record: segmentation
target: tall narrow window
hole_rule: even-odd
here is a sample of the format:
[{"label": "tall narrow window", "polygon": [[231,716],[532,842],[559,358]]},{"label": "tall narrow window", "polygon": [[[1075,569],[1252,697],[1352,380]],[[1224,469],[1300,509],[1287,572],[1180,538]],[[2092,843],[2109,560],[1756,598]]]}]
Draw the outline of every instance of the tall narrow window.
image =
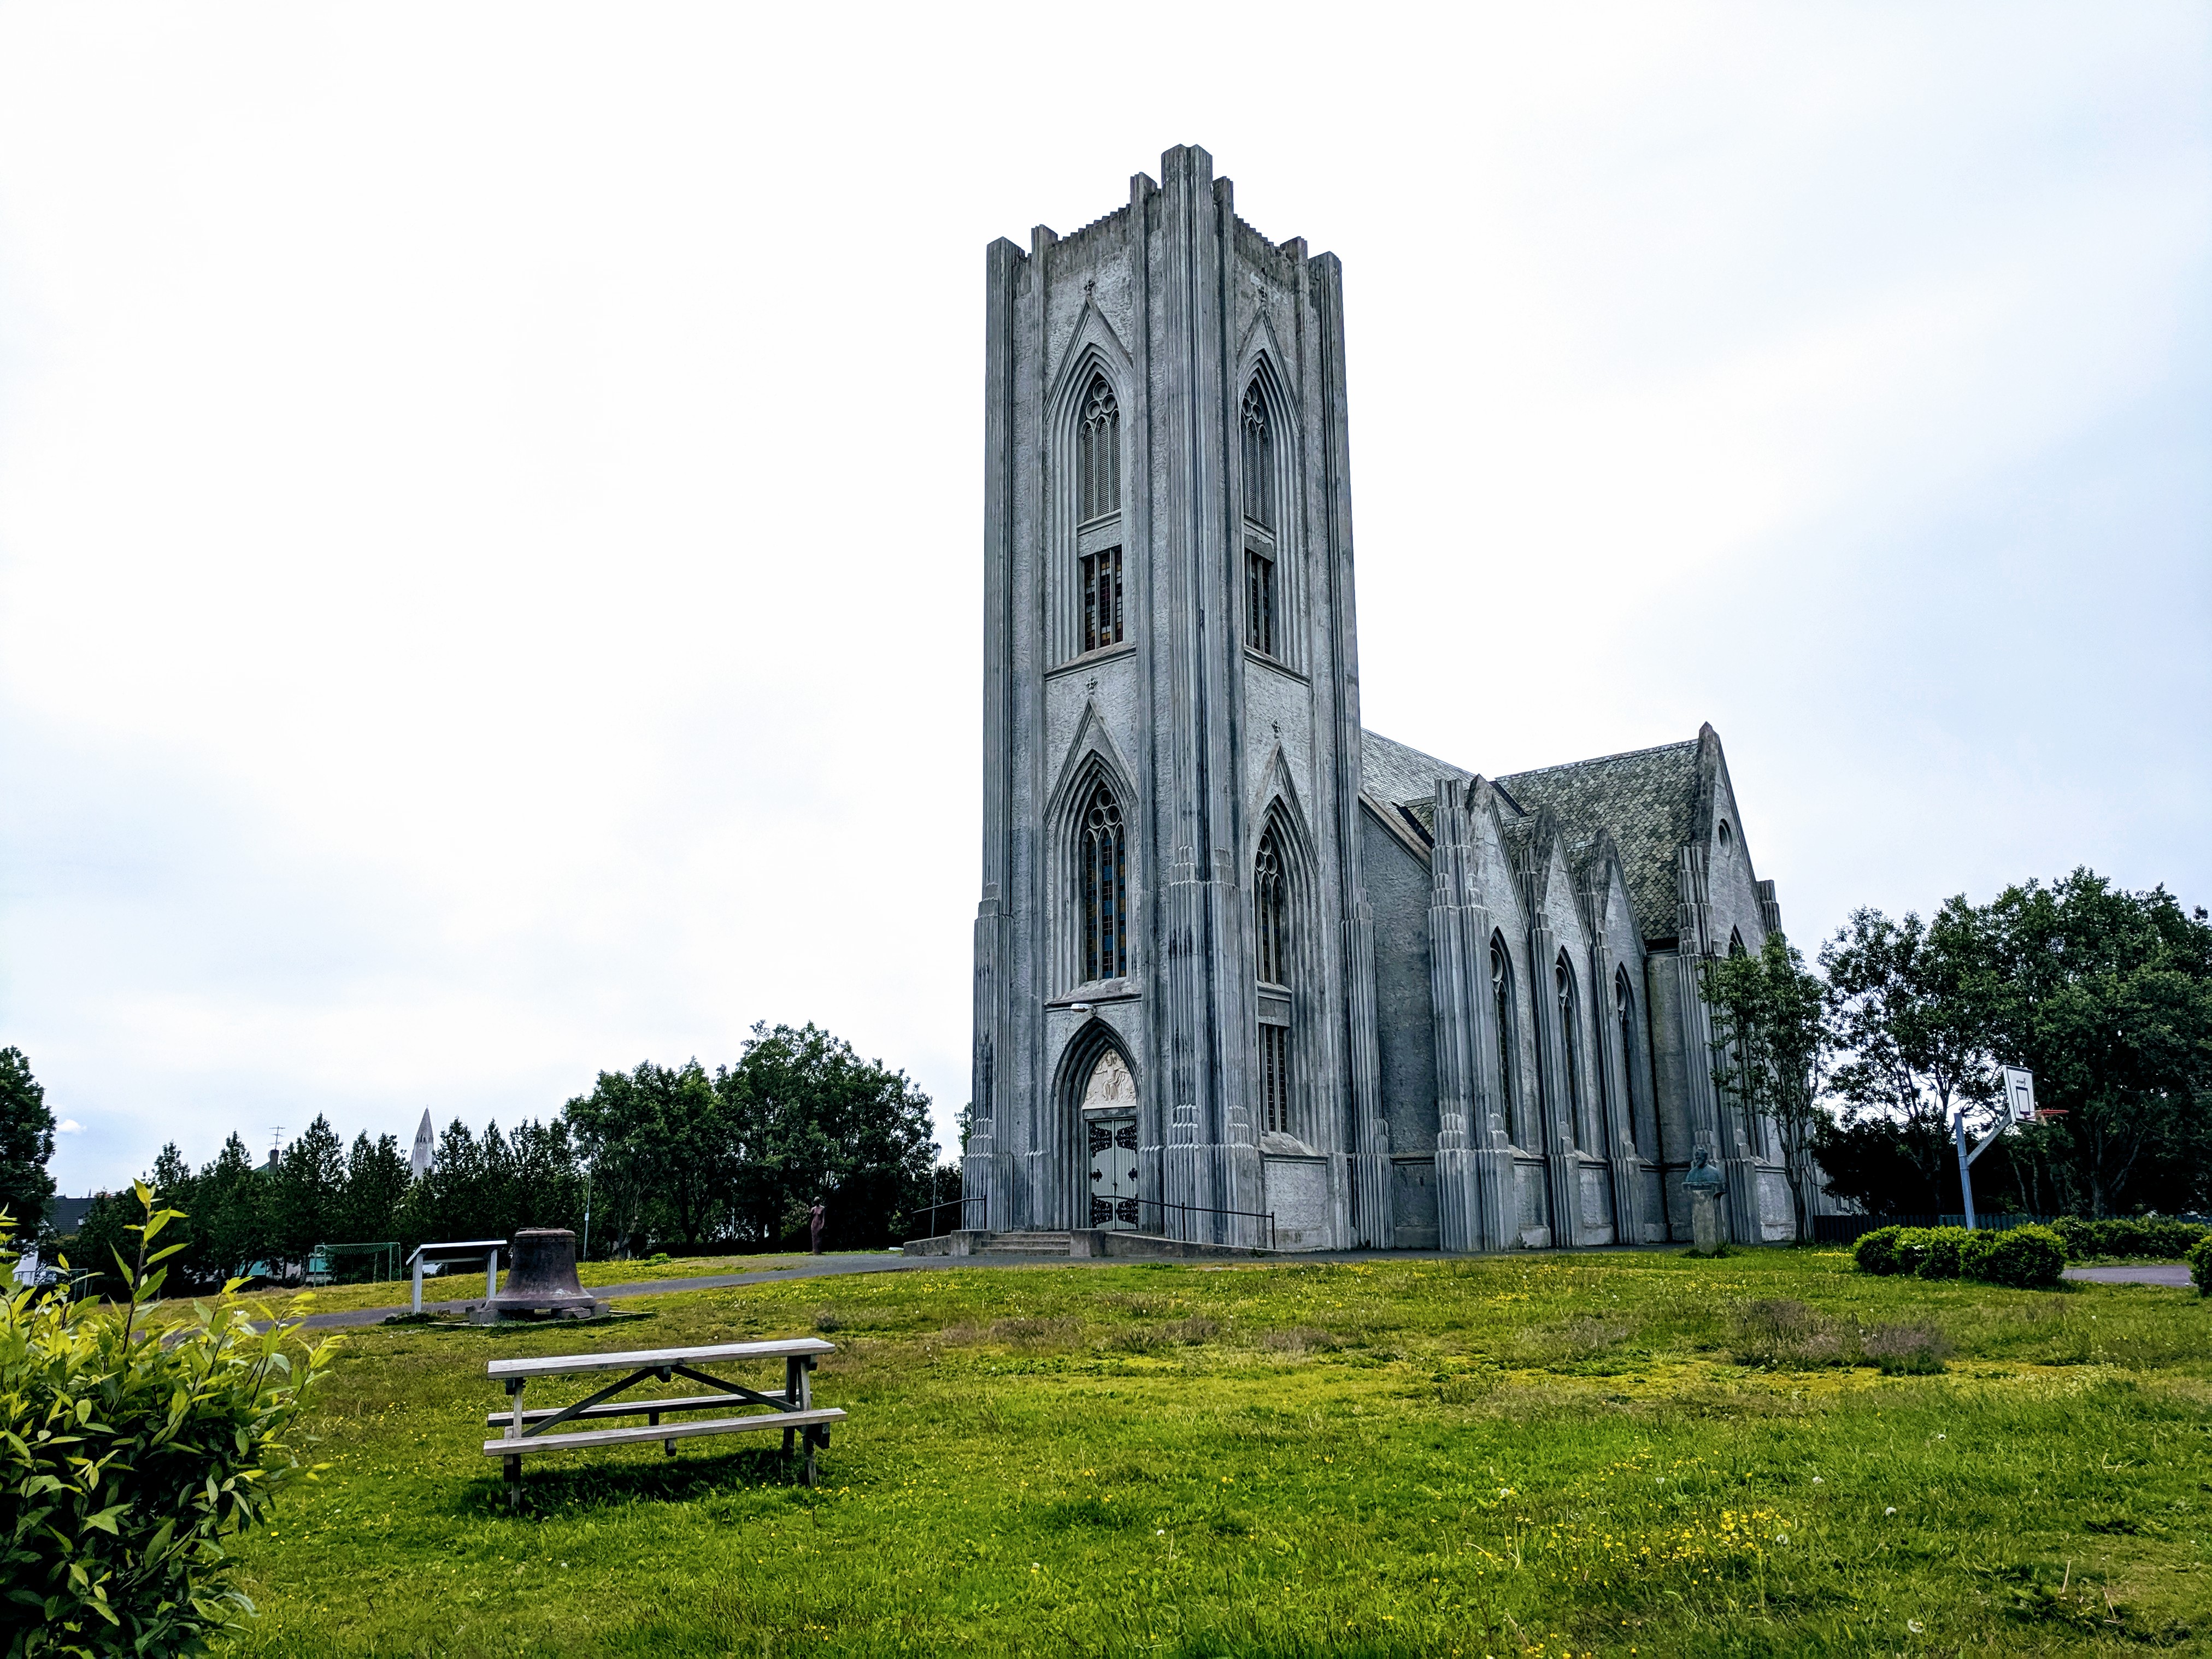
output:
[{"label": "tall narrow window", "polygon": [[1268,656],[1277,656],[1277,593],[1274,560],[1266,553],[1256,549],[1248,550],[1247,647]]},{"label": "tall narrow window", "polygon": [[1273,440],[1265,399],[1256,381],[1248,387],[1242,404],[1243,507],[1245,519],[1263,528],[1274,529],[1273,494],[1274,479]]},{"label": "tall narrow window", "polygon": [[1563,953],[1555,965],[1555,985],[1561,1046],[1561,1073],[1565,1092],[1564,1121],[1575,1130],[1578,1144],[1589,1145],[1589,1136],[1580,1075],[1578,1036],[1573,972],[1568,958]]},{"label": "tall narrow window", "polygon": [[1289,1133],[1289,1027],[1281,1024],[1264,1024],[1260,1027],[1262,1110],[1263,1129]]},{"label": "tall narrow window", "polygon": [[1094,379],[1084,400],[1079,434],[1079,519],[1086,522],[1118,510],[1121,505],[1121,455],[1119,404],[1103,374]]},{"label": "tall narrow window", "polygon": [[1642,1126],[1638,1119],[1636,1080],[1637,1070],[1636,1021],[1633,995],[1625,970],[1617,970],[1615,982],[1616,1005],[1622,1085],[1620,1116],[1640,1152],[1649,1156],[1649,1149],[1643,1145]]},{"label": "tall narrow window", "polygon": [[1087,981],[1119,978],[1127,972],[1127,873],[1126,836],[1121,807],[1109,789],[1102,782],[1091,797],[1082,823],[1080,878],[1084,945],[1084,978]]},{"label": "tall narrow window", "polygon": [[1082,607],[1081,651],[1088,652],[1121,643],[1124,638],[1122,562],[1121,549],[1117,546],[1081,557]]},{"label": "tall narrow window", "polygon": [[[1276,825],[1271,824],[1261,839],[1254,869],[1253,887],[1256,977],[1264,990],[1277,991],[1290,985],[1291,970],[1285,856]],[[1262,997],[1260,1020],[1260,1075],[1262,1127],[1267,1130],[1289,1132],[1291,1080],[1289,1018],[1279,994],[1273,1000]]]},{"label": "tall narrow window", "polygon": [[1258,980],[1264,983],[1286,986],[1290,983],[1285,927],[1286,912],[1282,859],[1276,830],[1271,826],[1262,840],[1255,864],[1254,893]]},{"label": "tall narrow window", "polygon": [[1515,1139],[1520,1140],[1516,1116],[1511,1056],[1516,1036],[1512,1011],[1511,981],[1510,965],[1502,940],[1493,938],[1489,956],[1497,1033],[1497,1081],[1500,1114],[1508,1127],[1516,1131]]}]

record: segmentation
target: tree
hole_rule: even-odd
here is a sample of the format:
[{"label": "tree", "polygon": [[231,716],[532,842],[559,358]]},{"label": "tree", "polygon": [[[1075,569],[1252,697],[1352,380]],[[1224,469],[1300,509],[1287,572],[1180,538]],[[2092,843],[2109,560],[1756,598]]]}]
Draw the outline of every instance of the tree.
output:
[{"label": "tree", "polygon": [[826,1242],[846,1247],[883,1244],[897,1218],[931,1194],[937,1150],[930,1120],[930,1100],[902,1073],[860,1059],[848,1044],[810,1024],[798,1029],[756,1024],[738,1065],[719,1073],[714,1085],[740,1127],[745,1176],[742,1200],[753,1236],[772,1240],[793,1233],[812,1202],[824,1200],[828,1208]]},{"label": "tree", "polygon": [[271,1244],[283,1260],[303,1261],[314,1246],[331,1238],[333,1223],[338,1221],[346,1184],[344,1147],[325,1116],[319,1113],[307,1130],[284,1149],[270,1190],[268,1218]]},{"label": "tree", "polygon": [[[1991,1123],[2000,1086],[1993,1050],[2000,976],[1979,913],[1956,896],[1925,925],[1915,913],[1894,921],[1877,909],[1859,908],[1820,954],[1827,981],[1827,1016],[1832,1042],[1843,1055],[1829,1082],[1844,1107],[1844,1126],[1818,1137],[1836,1157],[1827,1189],[1836,1196],[1856,1199],[1875,1212],[1936,1212],[1957,1202],[1958,1178],[1949,1127],[1955,1110],[1967,1113],[1970,1128]],[[1856,1191],[1837,1179],[1838,1165],[1890,1182],[1909,1170],[1910,1188],[1874,1186]]]},{"label": "tree", "polygon": [[1819,1104],[1829,1039],[1825,1017],[1826,987],[1780,933],[1768,934],[1758,955],[1735,955],[1707,962],[1700,973],[1700,991],[1711,1013],[1713,1079],[1722,1098],[1738,1112],[1744,1144],[1757,1146],[1756,1125],[1762,1118],[1771,1123],[1784,1150],[1798,1239],[1805,1238],[1813,1138],[1825,1116]]},{"label": "tree", "polygon": [[396,1240],[397,1212],[412,1178],[410,1167],[394,1135],[387,1133],[372,1142],[365,1131],[358,1133],[347,1158],[343,1196],[337,1206],[331,1242],[372,1243]]},{"label": "tree", "polygon": [[26,1055],[11,1045],[0,1049],[0,1205],[15,1220],[21,1237],[34,1239],[44,1227],[55,1185],[47,1168],[54,1150],[55,1119],[45,1103],[43,1089],[32,1073]]},{"label": "tree", "polygon": [[738,1164],[738,1137],[726,1097],[695,1058],[677,1069],[643,1060],[629,1073],[601,1072],[590,1095],[572,1098],[562,1109],[569,1133],[590,1165],[605,1209],[617,1219],[613,1232],[625,1238],[657,1231],[672,1233],[688,1248],[729,1224]]},{"label": "tree", "polygon": [[2046,888],[2035,880],[2006,889],[1984,912],[1984,926],[2001,981],[1990,1024],[2006,1059],[2034,1070],[2039,1105],[2065,1115],[2021,1136],[2029,1159],[2065,1206],[2104,1217],[2133,1203],[2175,1209],[2205,1202],[2212,1130],[2212,927],[2201,907],[2191,915],[2164,888],[2128,892],[2084,867]]},{"label": "tree", "polygon": [[271,1255],[266,1217],[271,1181],[256,1165],[252,1153],[237,1133],[231,1133],[215,1160],[200,1169],[193,1184],[200,1209],[193,1219],[198,1235],[205,1241],[205,1271],[198,1275],[203,1282],[219,1284],[231,1277],[244,1275],[253,1263]]}]

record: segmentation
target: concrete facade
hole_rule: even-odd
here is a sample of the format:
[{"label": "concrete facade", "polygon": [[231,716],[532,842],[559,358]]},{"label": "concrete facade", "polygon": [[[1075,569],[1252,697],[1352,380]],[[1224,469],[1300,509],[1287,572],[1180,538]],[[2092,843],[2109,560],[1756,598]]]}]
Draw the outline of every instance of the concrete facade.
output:
[{"label": "concrete facade", "polygon": [[1771,884],[1754,877],[1717,737],[1489,781],[1361,728],[1340,263],[1246,226],[1206,151],[1183,147],[1132,181],[1127,205],[1064,239],[1044,228],[987,250],[984,793],[981,897],[975,926],[973,1127],[965,1158],[965,1227],[978,1231],[1132,1230],[1217,1246],[1498,1249],[1687,1238],[1680,1177],[1703,1144],[1725,1170],[1732,1237],[1786,1237],[1791,1211],[1770,1134],[1743,1138],[1713,1095],[1696,962],[1780,926]]}]

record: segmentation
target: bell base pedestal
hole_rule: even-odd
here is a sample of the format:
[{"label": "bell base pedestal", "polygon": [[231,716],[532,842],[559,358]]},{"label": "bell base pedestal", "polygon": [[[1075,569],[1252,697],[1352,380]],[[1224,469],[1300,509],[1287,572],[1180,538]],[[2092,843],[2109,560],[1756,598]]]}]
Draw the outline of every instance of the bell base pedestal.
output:
[{"label": "bell base pedestal", "polygon": [[471,1324],[483,1325],[507,1323],[540,1323],[556,1320],[591,1318],[609,1310],[610,1304],[594,1299],[582,1302],[545,1304],[499,1302],[470,1307],[466,1316]]}]

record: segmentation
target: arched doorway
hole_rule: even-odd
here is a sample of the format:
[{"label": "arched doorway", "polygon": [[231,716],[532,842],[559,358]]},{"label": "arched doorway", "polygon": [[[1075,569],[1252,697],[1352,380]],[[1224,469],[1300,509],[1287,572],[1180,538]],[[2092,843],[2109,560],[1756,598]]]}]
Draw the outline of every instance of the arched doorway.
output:
[{"label": "arched doorway", "polygon": [[1109,1044],[1102,1047],[1085,1082],[1079,1106],[1087,1142],[1089,1191],[1088,1225],[1094,1228],[1138,1231],[1142,1215],[1139,1200],[1138,1119],[1135,1081],[1121,1051]]}]

